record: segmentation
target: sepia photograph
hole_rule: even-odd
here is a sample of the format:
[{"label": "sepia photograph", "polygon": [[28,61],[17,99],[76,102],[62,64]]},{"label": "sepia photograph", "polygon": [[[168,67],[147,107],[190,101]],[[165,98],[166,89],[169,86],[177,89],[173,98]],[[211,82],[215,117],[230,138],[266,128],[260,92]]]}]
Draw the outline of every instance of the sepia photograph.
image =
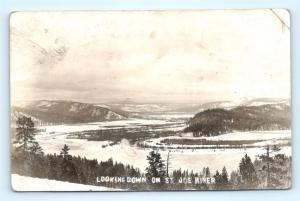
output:
[{"label": "sepia photograph", "polygon": [[10,92],[11,186],[14,191],[189,191],[290,189],[292,184],[291,79],[290,30],[290,15],[287,9],[245,9],[241,10],[178,10],[120,11],[23,11],[10,13]]}]

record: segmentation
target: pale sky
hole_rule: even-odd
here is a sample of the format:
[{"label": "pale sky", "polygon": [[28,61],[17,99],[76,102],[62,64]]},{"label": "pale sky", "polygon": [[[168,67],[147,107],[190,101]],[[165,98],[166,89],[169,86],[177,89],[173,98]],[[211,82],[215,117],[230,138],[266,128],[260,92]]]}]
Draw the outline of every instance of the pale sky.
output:
[{"label": "pale sky", "polygon": [[26,100],[55,99],[62,99],[86,102],[96,102],[119,101],[129,99],[139,102],[169,102],[192,103],[222,100],[232,100],[243,97],[290,98],[290,24],[289,13],[284,10],[274,10],[265,9],[261,10],[170,11],[143,11],[66,12],[16,12],[11,17],[11,86],[12,102]]}]

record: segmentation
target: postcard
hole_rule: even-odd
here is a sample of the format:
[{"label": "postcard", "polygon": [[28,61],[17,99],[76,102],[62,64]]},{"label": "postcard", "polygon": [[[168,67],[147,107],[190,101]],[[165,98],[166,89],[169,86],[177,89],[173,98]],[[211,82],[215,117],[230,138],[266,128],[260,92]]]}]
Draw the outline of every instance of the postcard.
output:
[{"label": "postcard", "polygon": [[12,189],[16,191],[169,191],[273,189],[289,189],[292,185],[291,102],[290,13],[284,9],[253,9],[249,10],[175,10],[129,11],[21,11],[12,13],[10,17],[11,145],[11,175]]}]

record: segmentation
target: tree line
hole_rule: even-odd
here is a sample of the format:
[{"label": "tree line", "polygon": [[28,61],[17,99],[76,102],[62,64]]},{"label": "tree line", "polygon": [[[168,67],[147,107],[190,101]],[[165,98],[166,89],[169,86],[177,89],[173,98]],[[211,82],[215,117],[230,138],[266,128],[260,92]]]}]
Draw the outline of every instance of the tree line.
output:
[{"label": "tree line", "polygon": [[253,106],[240,106],[229,110],[218,108],[205,110],[198,113],[192,118],[188,121],[188,125],[184,130],[184,132],[192,132],[195,137],[202,136],[214,136],[222,134],[231,132],[234,130],[246,131],[265,130],[282,130],[291,128],[291,113],[290,106],[283,104],[265,104],[267,105]]},{"label": "tree line", "polygon": [[[100,185],[114,188],[118,188],[132,190],[172,190],[195,189],[235,189],[278,188],[286,188],[290,186],[291,180],[291,158],[281,154],[276,154],[280,148],[275,146],[266,148],[266,153],[253,161],[247,154],[242,158],[236,171],[232,171],[229,175],[224,165],[221,171],[211,172],[209,167],[205,167],[199,172],[177,169],[169,172],[169,161],[163,160],[159,151],[151,151],[147,157],[148,167],[143,171],[130,165],[126,165],[116,162],[111,159],[104,161],[98,161],[79,156],[73,156],[69,154],[70,149],[68,145],[64,145],[59,154],[45,154],[35,138],[35,131],[34,124],[30,117],[20,117],[17,121],[16,133],[12,155],[12,173],[33,177],[43,178],[92,185]],[[147,183],[134,184],[130,183],[103,183],[99,184],[95,179],[100,176],[123,177],[143,177],[147,178]],[[215,184],[195,184],[195,182],[181,182],[189,179],[193,181],[198,177],[211,177],[215,179]],[[153,178],[159,178],[160,182],[154,183],[150,180]],[[173,182],[168,182],[168,178],[174,178]]]}]

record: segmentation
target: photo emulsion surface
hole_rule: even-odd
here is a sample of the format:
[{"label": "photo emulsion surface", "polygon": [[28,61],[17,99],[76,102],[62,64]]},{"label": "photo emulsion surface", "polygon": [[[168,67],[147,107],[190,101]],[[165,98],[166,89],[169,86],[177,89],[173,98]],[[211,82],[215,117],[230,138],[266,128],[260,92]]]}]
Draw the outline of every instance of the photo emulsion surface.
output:
[{"label": "photo emulsion surface", "polygon": [[281,9],[259,9],[253,10],[102,11],[46,12],[14,12],[10,18],[10,67],[11,89],[11,180],[14,191],[150,191],[173,190],[228,190],[251,189],[289,189],[292,182],[291,163],[292,159],[291,138],[290,21],[289,11]]}]

